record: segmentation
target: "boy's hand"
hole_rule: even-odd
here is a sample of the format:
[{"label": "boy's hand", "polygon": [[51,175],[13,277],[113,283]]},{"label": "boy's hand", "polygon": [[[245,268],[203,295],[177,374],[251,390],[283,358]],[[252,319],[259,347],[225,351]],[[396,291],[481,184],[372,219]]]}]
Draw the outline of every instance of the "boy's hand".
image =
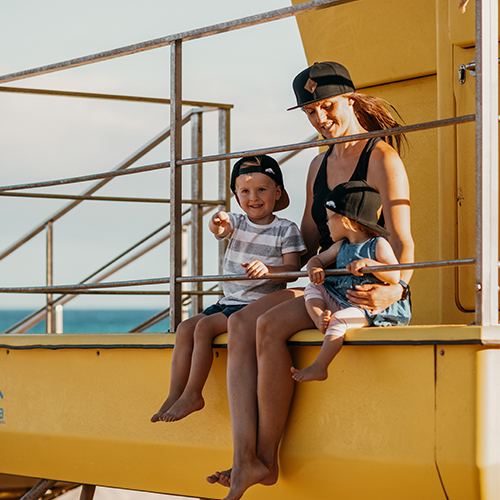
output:
[{"label": "boy's hand", "polygon": [[321,284],[324,282],[325,276],[324,269],[319,267],[313,267],[310,269],[308,269],[308,275],[311,282],[315,284]]},{"label": "boy's hand", "polygon": [[246,275],[250,278],[259,278],[268,273],[269,271],[268,267],[259,260],[255,260],[249,263],[242,263],[242,265],[246,271]]},{"label": "boy's hand", "polygon": [[215,227],[211,230],[216,234],[221,235],[226,233],[231,229],[230,222],[230,218],[227,212],[223,211],[219,211],[212,216],[212,222]]},{"label": "boy's hand", "polygon": [[365,267],[369,267],[372,266],[377,265],[377,263],[371,259],[362,259],[351,262],[345,267],[348,271],[357,276],[362,276],[363,274],[360,270]]},{"label": "boy's hand", "polygon": [[218,211],[220,212],[214,214],[212,218],[213,223],[219,226],[228,227],[229,225],[230,219],[228,214],[224,211]]}]

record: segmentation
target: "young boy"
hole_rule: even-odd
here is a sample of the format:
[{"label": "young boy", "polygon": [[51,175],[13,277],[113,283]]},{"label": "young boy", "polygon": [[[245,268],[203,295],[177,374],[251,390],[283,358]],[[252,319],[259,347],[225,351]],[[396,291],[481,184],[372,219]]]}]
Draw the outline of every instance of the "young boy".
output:
[{"label": "young boy", "polygon": [[[230,241],[224,257],[223,274],[239,274],[258,279],[267,273],[300,271],[300,255],[306,250],[297,225],[291,221],[276,217],[273,212],[286,208],[290,202],[284,187],[282,174],[278,163],[271,157],[264,155],[240,159],[234,166],[231,177],[231,189],[245,214],[228,213],[221,211],[213,215],[208,226],[218,239],[226,238]],[[177,329],[171,369],[170,391],[168,397],[151,421],[175,421],[203,408],[204,402],[202,391],[212,364],[212,341],[218,335],[227,331],[228,317],[249,303],[269,293],[286,288],[285,281],[269,280],[223,281],[223,298],[197,315],[182,322]]]}]

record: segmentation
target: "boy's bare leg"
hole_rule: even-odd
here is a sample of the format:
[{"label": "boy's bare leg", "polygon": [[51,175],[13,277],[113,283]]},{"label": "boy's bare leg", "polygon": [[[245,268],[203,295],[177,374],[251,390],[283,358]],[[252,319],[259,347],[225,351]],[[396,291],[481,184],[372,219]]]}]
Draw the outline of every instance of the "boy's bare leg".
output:
[{"label": "boy's bare leg", "polygon": [[207,316],[199,314],[182,322],[177,329],[175,342],[172,359],[170,385],[169,395],[156,414],[151,417],[151,422],[162,421],[166,413],[182,394],[187,383],[191,366],[191,362],[194,339],[194,331],[197,323]]},{"label": "boy's bare leg", "polygon": [[[230,490],[225,500],[238,500],[248,488],[257,483],[269,485],[275,483],[278,478],[278,470],[277,451],[288,415],[293,392],[293,381],[290,376],[291,358],[285,341],[294,333],[305,328],[311,328],[313,324],[305,309],[301,295],[303,291],[291,289],[278,293],[282,294],[283,300],[271,310],[259,317],[257,324],[258,386],[257,390],[258,404],[258,419],[257,448],[248,441],[246,446],[242,445],[239,426],[235,426],[233,433],[235,448]],[[287,296],[296,298],[283,303]]]},{"label": "boy's bare leg", "polygon": [[[342,347],[346,330],[350,328],[360,328],[369,325],[363,312],[356,308],[346,308],[335,312],[330,321],[328,327],[322,347],[315,361],[309,367],[299,370],[292,368],[292,375],[293,379],[299,382],[318,380],[325,380],[328,376],[328,367],[331,363]],[[313,300],[305,302],[307,304]]]},{"label": "boy's bare leg", "polygon": [[192,355],[191,368],[187,383],[181,396],[164,415],[164,420],[169,422],[179,420],[196,411],[201,410],[204,406],[204,400],[202,396],[202,391],[209,374],[211,368],[213,357],[213,351],[212,347],[213,339],[218,335],[227,331],[228,318],[222,313],[217,313],[201,319],[196,325],[194,333],[194,347]]}]

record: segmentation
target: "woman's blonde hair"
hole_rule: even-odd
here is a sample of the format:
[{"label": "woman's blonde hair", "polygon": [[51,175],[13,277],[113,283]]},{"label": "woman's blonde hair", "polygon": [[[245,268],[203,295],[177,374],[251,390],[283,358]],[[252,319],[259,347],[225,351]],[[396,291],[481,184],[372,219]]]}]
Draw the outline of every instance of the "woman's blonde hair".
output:
[{"label": "woman's blonde hair", "polygon": [[[388,108],[392,108],[401,121],[403,120],[395,108],[388,102],[380,98],[355,92],[344,95],[354,101],[353,107],[356,118],[362,127],[368,131],[372,131],[388,129],[402,126],[402,124],[394,118]],[[397,150],[400,155],[403,148],[408,145],[407,137],[403,134],[383,137],[386,142]]]}]

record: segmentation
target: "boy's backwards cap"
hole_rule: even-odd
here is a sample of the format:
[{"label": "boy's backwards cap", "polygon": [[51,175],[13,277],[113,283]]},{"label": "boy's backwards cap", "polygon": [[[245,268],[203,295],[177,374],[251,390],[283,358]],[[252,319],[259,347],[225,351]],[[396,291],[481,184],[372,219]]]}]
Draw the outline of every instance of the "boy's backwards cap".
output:
[{"label": "boy's backwards cap", "polygon": [[274,211],[282,210],[288,207],[289,203],[289,197],[284,187],[283,176],[279,165],[277,161],[271,157],[266,155],[259,155],[242,158],[235,163],[231,175],[230,188],[233,193],[236,194],[236,178],[243,174],[248,174],[256,172],[264,174],[270,177],[276,184],[276,185],[281,187],[282,194],[280,199],[276,201]]},{"label": "boy's backwards cap", "polygon": [[382,205],[380,194],[372,187],[364,181],[350,181],[338,185],[330,192],[325,203],[326,208],[332,211],[348,218],[378,233],[382,236],[386,237],[390,236],[390,232],[379,224],[378,215],[378,211]]}]

